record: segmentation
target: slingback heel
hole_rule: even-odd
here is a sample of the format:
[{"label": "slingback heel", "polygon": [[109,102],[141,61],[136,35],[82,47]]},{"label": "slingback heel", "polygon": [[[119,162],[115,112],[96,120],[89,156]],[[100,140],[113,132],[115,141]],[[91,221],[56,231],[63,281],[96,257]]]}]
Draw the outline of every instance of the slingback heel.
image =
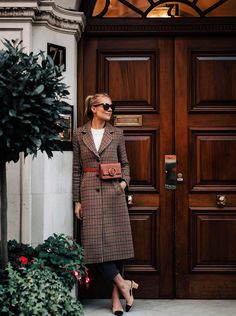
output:
[{"label": "slingback heel", "polygon": [[112,313],[117,316],[122,316],[123,314],[123,312],[121,311],[116,311]]},{"label": "slingback heel", "polygon": [[129,292],[130,296],[132,299],[132,303],[131,305],[126,303],[126,312],[129,312],[131,308],[133,305],[134,298],[133,297],[133,291],[131,290],[136,289],[138,289],[139,285],[140,284],[135,283],[132,279],[131,284]]},{"label": "slingback heel", "polygon": [[[120,301],[120,294],[118,289],[116,285],[114,284],[113,292],[112,293],[111,306],[112,314],[116,315],[117,316],[122,316],[124,312],[123,308]],[[118,302],[118,298],[119,300],[119,305]],[[115,305],[115,307],[113,306]],[[114,305],[113,304],[114,302]]]},{"label": "slingback heel", "polygon": [[112,307],[112,313],[117,316],[122,316],[124,311],[123,310],[122,305],[121,308],[116,310]]},{"label": "slingback heel", "polygon": [[123,311],[113,311],[113,314],[117,316],[122,316],[123,315]]}]

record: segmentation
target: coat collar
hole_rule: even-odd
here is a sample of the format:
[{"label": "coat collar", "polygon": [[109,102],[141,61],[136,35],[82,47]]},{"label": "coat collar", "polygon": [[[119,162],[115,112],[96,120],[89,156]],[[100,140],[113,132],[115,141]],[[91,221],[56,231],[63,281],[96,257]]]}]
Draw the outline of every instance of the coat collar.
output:
[{"label": "coat collar", "polygon": [[91,131],[91,121],[89,121],[84,125],[83,126],[81,131],[82,133],[82,139],[85,145],[97,156],[99,156],[107,147],[111,142],[113,138],[112,135],[114,132],[114,128],[110,123],[106,122],[104,133],[101,144],[99,150],[100,151],[97,151],[94,143]]}]

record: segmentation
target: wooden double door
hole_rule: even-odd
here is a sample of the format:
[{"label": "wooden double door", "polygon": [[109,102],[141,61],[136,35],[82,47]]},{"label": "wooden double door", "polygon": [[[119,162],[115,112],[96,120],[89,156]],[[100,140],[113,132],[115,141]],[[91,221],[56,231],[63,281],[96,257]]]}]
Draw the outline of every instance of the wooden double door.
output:
[{"label": "wooden double door", "polygon": [[[132,180],[128,194],[133,197],[129,208],[135,251],[135,258],[126,262],[125,271],[127,278],[134,279],[141,284],[136,296],[142,298],[236,298],[236,40],[231,37],[142,37],[104,37],[84,37],[80,52],[80,77],[79,81],[81,102],[84,97],[97,91],[107,91],[116,106],[115,123],[124,130]],[[177,164],[172,169],[173,186],[177,177],[176,189],[167,189],[165,155],[176,155]],[[99,286],[96,293],[101,292]],[[81,114],[84,108],[80,106]]]}]

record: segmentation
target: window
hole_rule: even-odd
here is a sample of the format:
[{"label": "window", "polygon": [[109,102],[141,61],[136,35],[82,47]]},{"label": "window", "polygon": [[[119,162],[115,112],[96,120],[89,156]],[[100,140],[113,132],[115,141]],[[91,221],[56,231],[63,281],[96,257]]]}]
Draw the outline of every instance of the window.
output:
[{"label": "window", "polygon": [[236,0],[178,0],[174,1],[166,0],[96,0],[91,7],[92,17],[101,17],[108,18],[106,17],[129,18],[140,18],[173,17],[195,17],[236,16]]}]

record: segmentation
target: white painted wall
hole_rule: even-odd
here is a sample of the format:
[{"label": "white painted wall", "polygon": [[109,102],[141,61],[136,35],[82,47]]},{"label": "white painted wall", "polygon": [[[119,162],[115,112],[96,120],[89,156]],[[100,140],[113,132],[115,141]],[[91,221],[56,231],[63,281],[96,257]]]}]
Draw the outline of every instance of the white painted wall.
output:
[{"label": "white painted wall", "polygon": [[20,238],[20,232],[21,210],[20,204],[21,199],[20,188],[21,188],[20,181],[20,164],[11,162],[12,163],[7,164],[7,186],[8,192],[7,196],[8,202],[8,239],[14,239],[19,240]]},{"label": "white painted wall", "polygon": [[53,158],[49,160],[46,154],[39,153],[38,157],[32,161],[32,211],[31,234],[31,243],[35,245],[41,242],[49,236],[55,233],[59,234],[64,233],[72,236],[73,232],[73,221],[72,198],[71,194],[72,190],[72,152],[67,151],[63,153],[57,152],[53,152]]},{"label": "white painted wall", "polygon": [[[58,152],[53,152],[53,158],[49,160],[45,154],[39,154],[37,158],[32,161],[32,212],[31,241],[32,244],[38,244],[54,233],[63,233],[73,236],[73,220],[72,197],[72,151],[66,151],[62,153]],[[68,102],[74,106],[74,119],[76,116],[77,92],[77,42],[74,35],[66,34],[50,29],[45,26],[33,25],[33,43],[32,41],[33,50],[36,54],[40,50],[47,51],[47,42],[66,47],[66,70],[64,73],[64,81],[69,87],[70,96]]]}]

